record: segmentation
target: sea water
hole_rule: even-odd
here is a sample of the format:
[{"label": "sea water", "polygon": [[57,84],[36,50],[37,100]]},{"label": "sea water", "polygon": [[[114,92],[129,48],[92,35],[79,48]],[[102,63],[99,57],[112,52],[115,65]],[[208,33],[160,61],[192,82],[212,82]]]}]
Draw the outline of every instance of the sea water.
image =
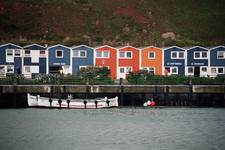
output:
[{"label": "sea water", "polygon": [[146,108],[134,108],[122,108],[95,110],[76,110],[42,109],[4,109],[0,110],[0,150],[225,150],[225,109],[219,108],[156,108],[152,109]]}]

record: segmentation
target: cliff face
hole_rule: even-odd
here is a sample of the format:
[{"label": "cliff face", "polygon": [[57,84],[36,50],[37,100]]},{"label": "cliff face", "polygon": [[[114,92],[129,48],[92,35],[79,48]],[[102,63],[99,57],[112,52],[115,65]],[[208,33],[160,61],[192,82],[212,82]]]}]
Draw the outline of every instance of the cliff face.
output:
[{"label": "cliff face", "polygon": [[225,2],[221,0],[214,2],[210,0],[201,0],[197,1],[193,0],[171,0],[169,1],[161,0],[99,0],[15,0],[0,0],[0,43],[12,42],[22,45],[32,43],[49,44],[60,43],[68,45],[86,44],[93,46],[105,44],[109,44],[113,46],[119,46],[129,44],[136,46],[144,46],[151,45],[162,46],[177,45],[181,46],[200,45],[207,46],[212,45],[225,44],[225,31],[224,27],[225,23]]}]

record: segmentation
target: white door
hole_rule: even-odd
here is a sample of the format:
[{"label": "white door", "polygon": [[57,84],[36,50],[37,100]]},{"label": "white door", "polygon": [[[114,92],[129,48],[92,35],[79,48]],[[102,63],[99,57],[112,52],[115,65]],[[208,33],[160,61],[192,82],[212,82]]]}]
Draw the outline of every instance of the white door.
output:
[{"label": "white door", "polygon": [[119,67],[119,74],[118,78],[122,78],[125,79],[126,77],[126,67]]}]

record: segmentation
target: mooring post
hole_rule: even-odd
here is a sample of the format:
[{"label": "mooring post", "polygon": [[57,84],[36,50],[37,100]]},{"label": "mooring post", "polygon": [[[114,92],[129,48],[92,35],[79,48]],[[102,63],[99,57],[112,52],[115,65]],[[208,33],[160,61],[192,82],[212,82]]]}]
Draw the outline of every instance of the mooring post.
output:
[{"label": "mooring post", "polygon": [[120,90],[121,88],[120,93],[120,105],[123,106],[123,102],[124,98],[123,99],[124,93],[123,80],[123,78],[120,78]]},{"label": "mooring post", "polygon": [[192,79],[190,79],[189,82],[189,88],[188,101],[189,104],[187,105],[192,106],[192,100],[193,92],[193,88]]},{"label": "mooring post", "polygon": [[16,83],[15,76],[13,79],[13,93],[14,91],[13,98],[13,107],[16,108],[17,106],[17,102],[16,98],[17,96]]}]

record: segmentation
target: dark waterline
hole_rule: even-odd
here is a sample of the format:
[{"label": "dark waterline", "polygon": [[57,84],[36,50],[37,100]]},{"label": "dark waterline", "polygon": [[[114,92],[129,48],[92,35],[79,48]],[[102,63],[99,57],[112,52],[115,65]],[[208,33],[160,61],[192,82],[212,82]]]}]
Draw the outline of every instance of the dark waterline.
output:
[{"label": "dark waterline", "polygon": [[49,150],[53,150],[57,149],[62,150],[67,150],[71,149],[78,150],[105,150],[109,149],[118,150],[131,150],[129,149],[140,150],[158,149],[167,150],[178,150],[183,149],[187,150],[194,149],[198,150],[202,149],[207,150],[220,150],[225,149],[225,108],[167,108],[145,109],[138,107],[134,108],[121,108],[97,110],[67,110],[51,109],[0,109],[0,150],[38,150],[42,149]]}]

